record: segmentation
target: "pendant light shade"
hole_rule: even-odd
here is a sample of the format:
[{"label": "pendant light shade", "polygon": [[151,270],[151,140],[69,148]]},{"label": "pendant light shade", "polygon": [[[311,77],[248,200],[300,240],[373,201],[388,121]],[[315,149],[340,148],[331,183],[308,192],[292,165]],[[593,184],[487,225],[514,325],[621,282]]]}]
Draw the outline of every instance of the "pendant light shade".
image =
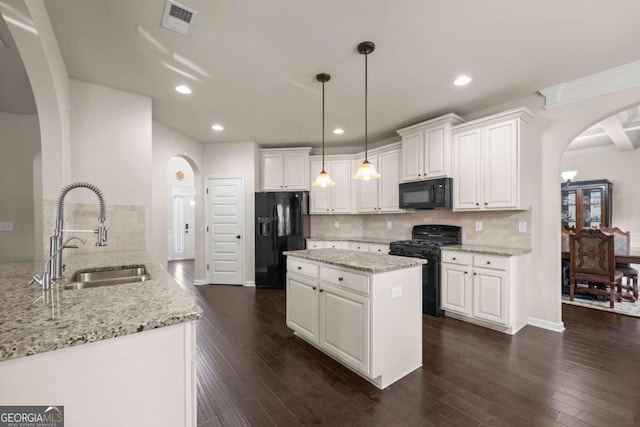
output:
[{"label": "pendant light shade", "polygon": [[335,182],[333,181],[325,170],[325,105],[325,101],[324,86],[326,82],[330,80],[330,75],[325,73],[321,73],[316,76],[316,79],[322,83],[322,169],[321,171],[312,184],[312,186],[325,188],[331,186],[335,185]]},{"label": "pendant light shade", "polygon": [[376,170],[374,166],[368,161],[367,153],[368,145],[368,116],[367,112],[368,96],[368,54],[372,53],[375,48],[375,43],[368,41],[366,41],[359,44],[357,48],[358,52],[365,55],[365,159],[362,164],[358,168],[356,173],[353,177],[354,179],[368,181],[374,179],[380,178],[381,176]]}]

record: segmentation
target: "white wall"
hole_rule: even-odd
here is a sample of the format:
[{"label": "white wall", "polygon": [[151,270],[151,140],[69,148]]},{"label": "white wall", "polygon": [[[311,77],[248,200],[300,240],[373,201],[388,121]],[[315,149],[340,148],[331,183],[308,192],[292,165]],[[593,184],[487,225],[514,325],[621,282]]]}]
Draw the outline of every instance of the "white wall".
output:
[{"label": "white wall", "polygon": [[256,185],[257,155],[257,144],[253,142],[237,142],[233,143],[223,143],[205,144],[204,149],[204,160],[203,177],[244,177],[245,193],[245,229],[244,233],[245,238],[245,282],[255,283],[255,266],[254,211]]},{"label": "white wall", "polygon": [[167,258],[166,227],[168,219],[168,205],[167,200],[170,194],[172,182],[169,178],[167,165],[174,156],[181,156],[187,159],[194,173],[193,181],[196,189],[196,212],[195,217],[196,229],[202,231],[195,234],[195,257],[196,280],[204,280],[204,207],[203,188],[204,184],[203,173],[203,144],[187,137],[155,121],[151,124],[153,128],[153,143],[152,152],[153,158],[152,203],[152,229],[154,230],[153,243],[148,249],[154,260],[166,266]]},{"label": "white wall", "polygon": [[575,170],[579,172],[574,181],[582,181],[607,179],[613,183],[611,195],[612,216],[611,225],[616,226],[625,231],[630,231],[632,247],[640,247],[640,199],[637,195],[636,187],[640,180],[640,150],[626,151],[620,151],[613,149],[604,150],[583,150],[572,152],[567,152],[562,158],[561,164],[562,170]]},{"label": "white wall", "polygon": [[[144,207],[146,228],[145,235],[146,247],[152,247],[151,205],[152,151],[151,98],[77,80],[70,79],[71,103],[71,182],[85,181],[95,185],[102,190],[107,205],[135,205]],[[97,204],[97,197],[89,190],[75,190],[68,195],[72,202]]]},{"label": "white wall", "polygon": [[34,180],[34,161],[40,150],[40,135],[37,115],[19,115],[0,112],[0,146],[2,150],[0,157],[0,221],[13,221],[14,231],[10,232],[0,232],[0,262],[26,261],[35,259]]}]

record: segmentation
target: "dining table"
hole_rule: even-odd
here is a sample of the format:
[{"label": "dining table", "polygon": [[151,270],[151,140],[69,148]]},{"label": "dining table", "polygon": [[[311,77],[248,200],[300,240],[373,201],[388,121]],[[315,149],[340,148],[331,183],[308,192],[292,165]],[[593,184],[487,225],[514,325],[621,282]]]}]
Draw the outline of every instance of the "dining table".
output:
[{"label": "dining table", "polygon": [[[632,248],[627,251],[615,251],[615,260],[616,264],[640,264],[640,248]],[[569,259],[571,254],[567,251],[561,251],[562,259]]]}]

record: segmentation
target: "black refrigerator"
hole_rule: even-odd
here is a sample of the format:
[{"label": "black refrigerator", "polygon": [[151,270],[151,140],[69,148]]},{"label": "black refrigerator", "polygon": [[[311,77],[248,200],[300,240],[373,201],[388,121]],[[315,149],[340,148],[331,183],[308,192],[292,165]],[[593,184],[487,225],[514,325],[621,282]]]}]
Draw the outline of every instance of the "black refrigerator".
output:
[{"label": "black refrigerator", "polygon": [[305,249],[305,239],[309,237],[309,226],[310,222],[308,205],[309,203],[308,192],[257,192],[255,196],[255,213],[256,217],[255,228],[256,232],[255,241],[255,283],[258,288],[285,288],[286,272],[286,258],[282,251]]}]

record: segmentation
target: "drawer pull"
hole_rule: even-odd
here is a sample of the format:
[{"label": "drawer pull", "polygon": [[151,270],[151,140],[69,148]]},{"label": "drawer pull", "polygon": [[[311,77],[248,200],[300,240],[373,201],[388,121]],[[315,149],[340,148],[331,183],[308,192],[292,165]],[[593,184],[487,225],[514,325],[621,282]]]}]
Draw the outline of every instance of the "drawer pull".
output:
[{"label": "drawer pull", "polygon": [[298,266],[297,269],[300,270],[303,268],[300,266]]},{"label": "drawer pull", "polygon": [[486,264],[489,265],[492,263],[489,261],[487,261]]},{"label": "drawer pull", "polygon": [[312,289],[315,290],[318,288],[314,286],[313,285]]},{"label": "drawer pull", "polygon": [[324,292],[324,290],[322,289],[320,289],[319,292]]},{"label": "drawer pull", "polygon": [[456,259],[456,257],[454,257],[451,259],[455,261]]},{"label": "drawer pull", "polygon": [[338,277],[339,282],[340,281],[343,281],[344,280],[343,277]]},{"label": "drawer pull", "polygon": [[469,273],[466,271],[464,271],[465,276],[467,274]]}]

